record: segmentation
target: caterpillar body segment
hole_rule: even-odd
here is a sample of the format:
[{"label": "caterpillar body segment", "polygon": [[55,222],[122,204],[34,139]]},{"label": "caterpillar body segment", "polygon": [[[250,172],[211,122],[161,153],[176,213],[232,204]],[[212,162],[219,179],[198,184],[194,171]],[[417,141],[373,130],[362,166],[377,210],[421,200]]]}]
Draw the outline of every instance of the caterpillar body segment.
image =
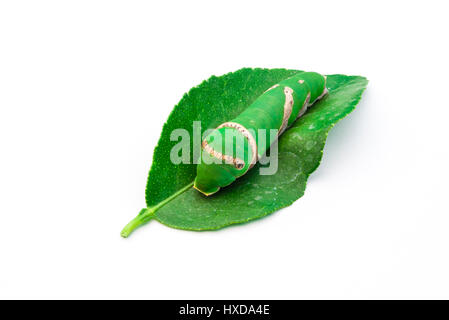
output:
[{"label": "caterpillar body segment", "polygon": [[[243,175],[264,155],[271,145],[294,121],[305,113],[308,107],[327,94],[326,83],[326,77],[314,72],[301,72],[269,88],[260,96],[245,110],[235,118],[218,126],[202,143],[201,160],[197,167],[197,174],[193,187],[207,196],[217,192],[220,188],[228,185]],[[269,130],[277,130],[277,134],[273,136]]]}]

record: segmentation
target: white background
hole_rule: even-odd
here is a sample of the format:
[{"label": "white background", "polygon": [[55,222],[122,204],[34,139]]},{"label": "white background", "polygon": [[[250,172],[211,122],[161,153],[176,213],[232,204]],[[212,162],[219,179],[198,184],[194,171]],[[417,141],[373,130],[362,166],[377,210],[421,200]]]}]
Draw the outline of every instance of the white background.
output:
[{"label": "white background", "polygon": [[[0,12],[0,298],[236,298],[307,298],[449,298],[448,135],[448,10],[446,1],[108,1],[1,1]],[[286,67],[328,73],[365,75],[371,81],[357,109],[331,131],[320,168],[311,176],[305,195],[291,206],[261,220],[215,232],[190,232],[171,229],[153,221],[125,240],[119,236],[120,229],[144,207],[144,190],[153,152],[162,127],[171,110],[185,92],[213,74],[220,75],[244,67]]]}]

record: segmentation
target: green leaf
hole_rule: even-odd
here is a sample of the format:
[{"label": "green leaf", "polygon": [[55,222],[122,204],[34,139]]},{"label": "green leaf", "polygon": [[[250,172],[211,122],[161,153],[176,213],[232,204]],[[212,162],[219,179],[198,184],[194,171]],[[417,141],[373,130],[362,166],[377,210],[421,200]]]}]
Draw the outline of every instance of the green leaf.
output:
[{"label": "green leaf", "polygon": [[263,217],[291,204],[303,195],[308,177],[319,165],[328,131],[337,122],[353,110],[360,99],[368,81],[362,76],[329,75],[327,79],[328,95],[322,100],[313,105],[308,112],[280,137],[278,170],[275,175],[267,176],[259,175],[259,163],[245,175],[232,184],[209,198],[190,187],[196,175],[196,165],[190,164],[174,165],[170,160],[170,150],[177,142],[170,141],[170,131],[179,128],[187,129],[192,134],[192,121],[201,121],[202,131],[215,127],[239,114],[269,87],[298,72],[298,70],[274,69],[250,69],[246,68],[218,77],[212,77],[198,86],[190,90],[173,110],[163,128],[159,142],[155,150],[146,190],[147,209],[143,209],[135,219],[128,224],[122,232],[124,238],[137,227],[151,219],[155,219],[170,227],[188,230],[213,230]]}]

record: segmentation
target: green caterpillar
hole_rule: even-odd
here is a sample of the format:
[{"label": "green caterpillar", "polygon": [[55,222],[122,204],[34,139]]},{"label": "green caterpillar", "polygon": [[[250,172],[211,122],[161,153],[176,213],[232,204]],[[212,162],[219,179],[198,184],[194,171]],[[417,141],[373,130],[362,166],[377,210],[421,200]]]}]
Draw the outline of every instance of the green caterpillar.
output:
[{"label": "green caterpillar", "polygon": [[[314,72],[301,72],[271,87],[260,96],[244,111],[234,119],[219,126],[202,141],[201,157],[202,161],[197,165],[197,175],[194,182],[194,188],[208,196],[219,191],[220,187],[225,187],[243,175],[264,155],[271,145],[293,122],[305,113],[308,107],[327,94],[326,83],[326,77]],[[275,139],[269,134],[270,130],[278,130]],[[232,145],[231,151],[227,146]],[[218,135],[224,139],[217,139]]]}]

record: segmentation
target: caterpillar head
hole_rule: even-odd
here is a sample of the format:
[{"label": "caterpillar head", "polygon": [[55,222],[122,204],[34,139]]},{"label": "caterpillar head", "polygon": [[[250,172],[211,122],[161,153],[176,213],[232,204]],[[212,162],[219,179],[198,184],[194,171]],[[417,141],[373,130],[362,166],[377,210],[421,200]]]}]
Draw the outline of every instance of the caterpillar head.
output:
[{"label": "caterpillar head", "polygon": [[197,175],[194,182],[194,188],[207,196],[211,195],[219,191],[221,187],[225,187],[233,182],[239,177],[245,174],[251,166],[251,161],[253,153],[248,141],[238,130],[231,128],[219,127],[210,134],[202,143],[201,156],[201,160],[197,167]]}]

